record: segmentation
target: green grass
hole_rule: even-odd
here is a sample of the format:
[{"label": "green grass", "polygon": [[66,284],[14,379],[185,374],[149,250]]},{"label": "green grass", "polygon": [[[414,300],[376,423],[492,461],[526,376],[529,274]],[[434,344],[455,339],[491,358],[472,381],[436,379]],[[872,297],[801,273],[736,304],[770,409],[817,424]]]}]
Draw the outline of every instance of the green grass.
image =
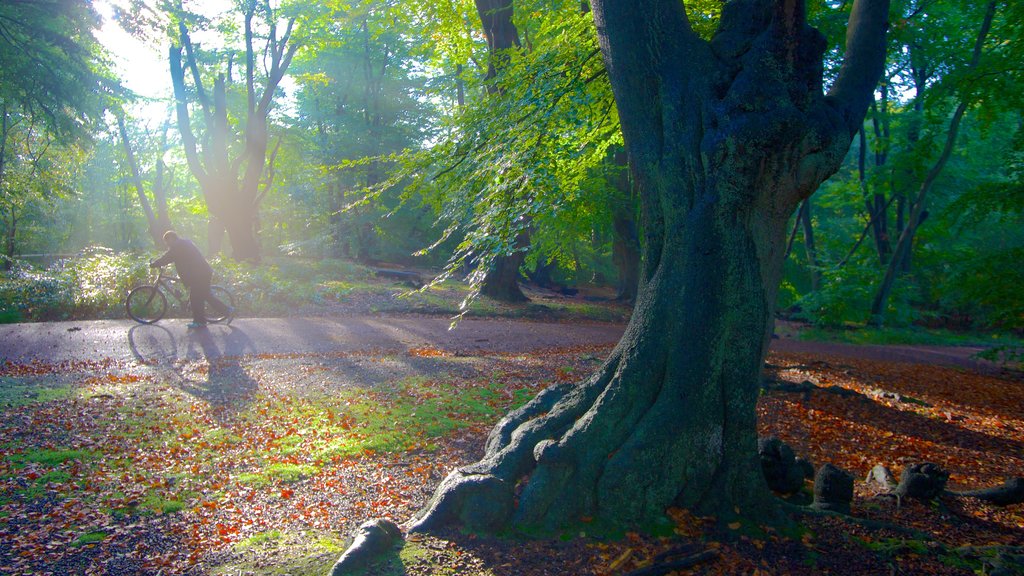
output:
[{"label": "green grass", "polygon": [[108,536],[105,532],[95,531],[97,532],[91,532],[80,535],[72,544],[73,546],[80,547],[101,542]]},{"label": "green grass", "polygon": [[282,539],[283,535],[281,531],[276,529],[258,533],[239,542],[236,546],[241,549],[245,549],[257,546],[263,546],[270,545]]},{"label": "green grass", "polygon": [[140,500],[139,507],[140,511],[162,514],[171,514],[179,512],[185,509],[187,505],[186,500],[195,495],[183,495],[173,498],[167,498],[155,492],[149,492]]},{"label": "green grass", "polygon": [[[321,576],[329,573],[340,552],[345,549],[344,542],[332,533],[315,531],[301,532],[290,532],[276,529],[256,534],[233,545],[233,552],[223,564],[211,566],[209,573],[216,576],[234,576],[238,574],[250,574],[254,576],[277,576],[283,574],[294,576]],[[272,563],[267,563],[267,558],[274,558]]]},{"label": "green grass", "polygon": [[55,378],[26,378],[5,376],[0,378],[0,406],[15,408],[35,404],[67,399],[75,395],[75,389],[68,385],[55,382]]},{"label": "green grass", "polygon": [[34,450],[18,454],[9,455],[7,458],[17,465],[23,465],[27,463],[35,463],[47,466],[54,467],[72,460],[86,461],[94,459],[100,455],[97,452],[84,450]]}]

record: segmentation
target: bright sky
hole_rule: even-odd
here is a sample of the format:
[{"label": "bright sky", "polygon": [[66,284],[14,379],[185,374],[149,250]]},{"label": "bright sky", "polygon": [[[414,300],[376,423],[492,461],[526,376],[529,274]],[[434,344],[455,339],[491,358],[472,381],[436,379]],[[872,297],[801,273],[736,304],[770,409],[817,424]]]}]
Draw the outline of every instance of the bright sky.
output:
[{"label": "bright sky", "polygon": [[119,0],[98,0],[93,4],[103,19],[103,24],[97,35],[98,40],[109,50],[116,70],[122,80],[122,84],[145,99],[164,100],[140,103],[138,112],[148,123],[159,122],[166,112],[172,90],[166,54],[167,45],[159,46],[149,46],[127,34],[113,18],[113,5],[123,5]]},{"label": "bright sky", "polygon": [[[167,114],[173,94],[167,57],[168,41],[164,40],[158,45],[148,45],[126,33],[114,19],[114,6],[126,7],[128,0],[95,0],[94,6],[103,19],[103,24],[97,35],[98,40],[108,49],[123,85],[141,97],[142,101],[133,108],[133,115],[152,127],[163,121]],[[188,8],[212,17],[222,14],[231,8],[231,0],[204,0],[190,3]],[[198,42],[209,41],[198,34],[193,39]],[[291,88],[287,77],[281,86]]]}]

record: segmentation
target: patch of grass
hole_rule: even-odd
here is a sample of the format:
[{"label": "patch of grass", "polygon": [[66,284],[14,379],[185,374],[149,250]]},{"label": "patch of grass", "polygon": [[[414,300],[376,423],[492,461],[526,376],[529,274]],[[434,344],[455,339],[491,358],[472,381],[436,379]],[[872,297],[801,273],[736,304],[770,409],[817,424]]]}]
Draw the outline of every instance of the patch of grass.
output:
[{"label": "patch of grass", "polygon": [[259,472],[253,473],[241,473],[234,477],[235,481],[241,484],[253,487],[254,488],[258,488],[266,486],[270,484],[270,478],[265,473]]},{"label": "patch of grass", "polygon": [[509,402],[504,383],[497,379],[489,381],[481,386],[452,386],[442,381],[420,378],[409,378],[370,394],[350,392],[338,396],[345,406],[340,410],[351,419],[346,428],[333,430],[333,440],[320,448],[314,455],[316,460],[326,461],[336,457],[351,457],[368,450],[380,452],[397,452],[417,448],[430,450],[435,448],[434,441],[459,428],[490,423],[510,409],[528,401],[536,391],[518,389]]},{"label": "patch of grass", "polygon": [[72,546],[79,547],[98,543],[104,540],[107,536],[106,532],[97,531],[95,532],[91,532],[80,535],[72,544]]},{"label": "patch of grass", "polygon": [[270,545],[282,539],[283,535],[281,531],[275,529],[269,531],[257,533],[239,542],[236,546],[242,549],[250,548],[254,546],[261,546]]},{"label": "patch of grass", "polygon": [[0,378],[0,406],[19,407],[37,403],[42,403],[70,398],[75,394],[75,390],[70,386],[35,378],[30,379],[6,376]]},{"label": "patch of grass", "polygon": [[233,549],[234,553],[223,564],[212,566],[209,573],[213,575],[232,576],[239,574],[250,574],[254,576],[277,576],[283,574],[294,576],[321,576],[328,573],[337,559],[339,550],[344,548],[343,543],[331,534],[318,532],[291,532],[276,530],[259,533],[236,544]]},{"label": "patch of grass", "polygon": [[35,463],[44,465],[54,467],[72,460],[87,461],[96,458],[99,454],[93,451],[79,450],[34,450],[18,454],[9,455],[7,458],[16,464],[22,466],[28,463]]},{"label": "patch of grass", "polygon": [[149,492],[140,501],[139,508],[143,510],[161,514],[171,514],[179,512],[186,508],[186,502],[187,498],[183,496],[177,496],[173,498],[167,498],[157,493]]},{"label": "patch of grass", "polygon": [[315,475],[321,470],[315,465],[279,463],[274,463],[257,472],[242,473],[235,476],[235,482],[256,488],[264,487],[277,481],[285,483],[293,483]]},{"label": "patch of grass", "polygon": [[276,463],[269,466],[266,470],[266,474],[271,478],[287,483],[295,482],[313,476],[319,472],[319,468],[312,465],[289,464],[281,463]]},{"label": "patch of grass", "polygon": [[919,554],[926,554],[929,548],[925,542],[918,540],[899,538],[880,538],[874,540],[858,539],[863,546],[867,549],[883,555],[889,556],[906,553]]},{"label": "patch of grass", "polygon": [[214,445],[231,445],[240,443],[243,439],[230,430],[223,428],[214,428],[204,432],[202,435],[203,440]]}]

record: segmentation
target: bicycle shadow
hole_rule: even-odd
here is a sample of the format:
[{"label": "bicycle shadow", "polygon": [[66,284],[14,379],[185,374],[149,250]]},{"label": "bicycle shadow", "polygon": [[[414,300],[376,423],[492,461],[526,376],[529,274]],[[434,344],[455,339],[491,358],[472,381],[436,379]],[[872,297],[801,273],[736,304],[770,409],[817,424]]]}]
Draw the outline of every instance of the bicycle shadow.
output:
[{"label": "bicycle shadow", "polygon": [[166,327],[154,325],[138,325],[129,329],[128,337],[129,347],[136,360],[173,377],[176,386],[185,393],[207,403],[217,414],[244,409],[252,400],[258,388],[258,384],[241,364],[241,359],[244,355],[256,351],[251,339],[243,329],[231,326],[189,331],[179,339]]}]

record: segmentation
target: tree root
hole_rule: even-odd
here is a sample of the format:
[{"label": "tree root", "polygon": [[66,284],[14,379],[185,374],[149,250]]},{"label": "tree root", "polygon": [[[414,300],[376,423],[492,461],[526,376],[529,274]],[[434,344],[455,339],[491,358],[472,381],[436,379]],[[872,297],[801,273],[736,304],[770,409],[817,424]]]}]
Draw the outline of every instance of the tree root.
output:
[{"label": "tree root", "polygon": [[1005,506],[1024,502],[1024,478],[1018,477],[1014,478],[1007,478],[1003,485],[989,488],[960,492],[950,491],[946,492],[956,496],[976,498],[998,506]]},{"label": "tree root", "polygon": [[933,536],[925,532],[881,521],[851,516],[837,512],[826,510],[810,508],[789,503],[782,501],[783,508],[788,512],[796,516],[809,516],[823,518],[835,518],[873,530],[889,530],[918,540],[929,541],[934,540]]},{"label": "tree root", "polygon": [[660,576],[675,571],[686,569],[711,560],[719,558],[719,551],[716,549],[708,549],[699,553],[674,560],[662,562],[639,568],[622,576]]},{"label": "tree root", "polygon": [[355,532],[353,542],[340,557],[332,568],[331,576],[346,576],[364,568],[385,553],[394,547],[397,543],[402,541],[402,534],[400,528],[389,520],[379,519],[365,522]]}]

